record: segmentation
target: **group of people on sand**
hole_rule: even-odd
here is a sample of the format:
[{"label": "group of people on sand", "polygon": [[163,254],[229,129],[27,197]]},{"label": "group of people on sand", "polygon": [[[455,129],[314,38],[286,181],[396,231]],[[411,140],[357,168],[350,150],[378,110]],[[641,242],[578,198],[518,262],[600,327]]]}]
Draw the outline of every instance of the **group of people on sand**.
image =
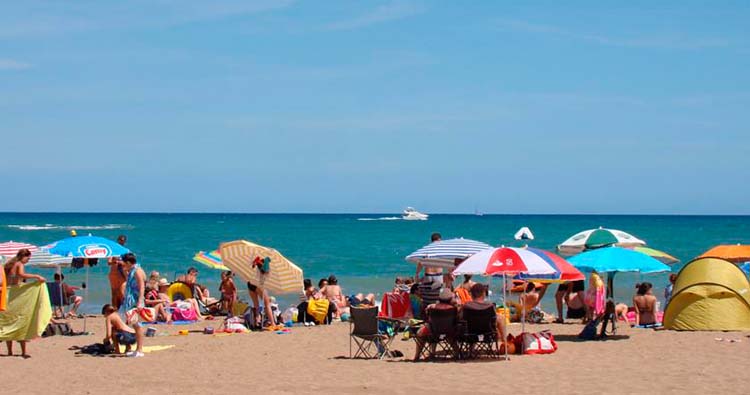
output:
[{"label": "group of people on sand", "polygon": [[[596,319],[607,313],[612,313],[619,321],[630,322],[633,327],[651,328],[660,326],[658,314],[659,310],[659,301],[653,293],[653,284],[649,282],[638,283],[635,287],[636,291],[632,299],[632,306],[622,303],[617,304],[609,303],[611,311],[607,312],[608,304],[606,300],[607,288],[603,280],[599,274],[595,272],[590,275],[588,288],[585,288],[583,280],[566,283],[560,285],[555,295],[558,314],[556,322],[560,323],[564,321],[562,313],[564,303],[567,307],[567,319],[581,319],[583,323]],[[665,299],[668,303],[671,298],[671,291],[677,277],[674,273],[669,275],[669,282],[664,292]],[[632,319],[628,316],[632,314]]]},{"label": "group of people on sand", "polygon": [[[587,288],[584,280],[568,282],[558,285],[555,295],[557,313],[556,317],[546,313],[541,309],[541,303],[550,284],[527,282],[519,284],[521,291],[516,301],[507,301],[507,305],[510,309],[510,320],[537,323],[553,321],[561,324],[566,319],[580,319],[583,324],[607,314],[607,287],[599,274],[595,272],[590,275]],[[453,299],[453,304],[458,306],[472,299],[470,290],[475,283],[470,275],[466,275],[461,282],[457,285],[453,274],[438,267],[431,266],[425,267],[418,263],[415,278],[397,278],[394,291],[409,292],[412,302],[412,309],[416,318],[425,317],[426,307],[439,303],[442,292],[447,290]],[[633,326],[642,327],[658,326],[657,312],[658,308],[658,300],[653,294],[653,285],[647,282],[636,284],[636,292],[632,300],[632,306],[620,304],[610,306],[611,311],[616,317],[627,322],[633,322]],[[670,274],[670,283],[665,290],[665,300],[669,300],[676,275]],[[440,241],[443,237],[438,233],[432,233],[431,242]],[[455,265],[461,264],[462,260],[457,259]],[[628,315],[634,316],[634,320],[628,320]],[[563,306],[568,310],[563,316]]]},{"label": "group of people on sand", "polygon": [[[375,295],[371,293],[366,295],[361,293],[347,296],[339,284],[336,276],[332,274],[327,278],[321,278],[317,284],[317,288],[314,286],[311,279],[305,279],[303,283],[303,290],[300,294],[299,300],[297,322],[308,326],[318,324],[329,324],[335,320],[346,318],[351,307],[368,305],[372,307],[375,303]],[[320,314],[310,314],[310,305],[320,306]],[[324,304],[319,302],[324,300]]]}]

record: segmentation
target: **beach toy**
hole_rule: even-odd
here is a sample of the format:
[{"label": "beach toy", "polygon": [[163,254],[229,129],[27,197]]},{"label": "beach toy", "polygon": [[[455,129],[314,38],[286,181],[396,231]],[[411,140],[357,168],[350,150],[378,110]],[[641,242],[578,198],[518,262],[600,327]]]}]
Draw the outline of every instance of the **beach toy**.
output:
[{"label": "beach toy", "polygon": [[150,327],[148,327],[146,331],[145,337],[154,337],[156,333],[156,328]]},{"label": "beach toy", "polygon": [[178,331],[178,334],[181,335],[188,335],[189,333],[189,331],[187,330],[182,330]]},{"label": "beach toy", "polygon": [[347,313],[345,313],[340,316],[342,322],[346,322],[349,321],[350,317],[351,316]]},{"label": "beach toy", "polygon": [[214,328],[209,326],[209,327],[204,328],[203,334],[214,334]]},{"label": "beach toy", "polygon": [[180,282],[176,282],[171,284],[167,290],[167,295],[170,299],[173,302],[177,300],[184,300],[189,299],[193,297],[192,292],[190,286],[184,283]]},{"label": "beach toy", "polygon": [[287,321],[283,324],[287,327],[293,327],[294,323],[291,321]]}]

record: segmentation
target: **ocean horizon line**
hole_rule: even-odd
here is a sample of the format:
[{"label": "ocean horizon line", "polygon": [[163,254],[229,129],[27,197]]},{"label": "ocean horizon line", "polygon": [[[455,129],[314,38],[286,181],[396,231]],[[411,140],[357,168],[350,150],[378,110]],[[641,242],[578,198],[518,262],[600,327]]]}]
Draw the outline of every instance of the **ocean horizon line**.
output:
[{"label": "ocean horizon line", "polygon": [[[218,211],[0,211],[0,215],[36,215],[40,214],[69,215],[91,214],[98,215],[259,215],[302,216],[306,215],[315,216],[323,215],[338,216],[400,216],[402,213],[386,212],[315,212],[311,211],[289,212],[253,212],[231,211],[224,212]],[[750,214],[694,214],[672,213],[492,213],[484,212],[479,215],[469,212],[430,212],[429,216],[468,216],[472,217],[491,216],[556,216],[563,217],[568,216],[591,217],[595,216],[630,217],[750,217]]]}]

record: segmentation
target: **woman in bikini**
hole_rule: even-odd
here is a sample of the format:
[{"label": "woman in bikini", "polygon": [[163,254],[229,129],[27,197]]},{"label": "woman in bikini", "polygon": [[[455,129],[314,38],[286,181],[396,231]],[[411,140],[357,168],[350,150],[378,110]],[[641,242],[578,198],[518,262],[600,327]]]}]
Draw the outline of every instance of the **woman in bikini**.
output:
[{"label": "woman in bikini", "polygon": [[[18,285],[23,281],[29,279],[35,279],[40,282],[46,282],[45,278],[41,276],[32,274],[27,274],[25,271],[24,265],[28,262],[31,256],[31,252],[27,249],[20,249],[15,256],[5,263],[4,268],[4,273],[8,287]],[[23,358],[29,358],[26,347],[26,341],[19,341],[21,348]],[[12,341],[6,341],[6,345],[9,357],[13,355],[13,346]]]},{"label": "woman in bikini", "polygon": [[335,315],[339,317],[346,312],[345,310],[348,306],[346,298],[343,295],[341,288],[338,284],[337,279],[335,275],[330,275],[328,279],[328,285],[324,288],[323,292],[325,296],[330,302],[336,306],[336,310]]},{"label": "woman in bikini", "polygon": [[635,312],[635,326],[649,326],[657,324],[656,317],[656,305],[657,299],[652,293],[652,284],[648,282],[644,282],[638,286],[637,294],[633,298],[633,304]]}]

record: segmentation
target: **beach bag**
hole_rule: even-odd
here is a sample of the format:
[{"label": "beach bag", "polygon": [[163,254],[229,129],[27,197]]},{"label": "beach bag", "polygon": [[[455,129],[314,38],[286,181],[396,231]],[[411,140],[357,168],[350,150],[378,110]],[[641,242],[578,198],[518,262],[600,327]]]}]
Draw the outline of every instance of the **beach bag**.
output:
[{"label": "beach bag", "polygon": [[73,332],[71,328],[68,323],[49,323],[42,335],[42,337],[57,336],[72,336]]},{"label": "beach bag", "polygon": [[156,309],[145,307],[141,308],[135,308],[131,309],[126,312],[126,322],[131,325],[140,321],[147,322],[154,322],[156,317],[155,310]]},{"label": "beach bag", "polygon": [[197,314],[195,310],[191,309],[174,308],[172,314],[172,319],[175,321],[197,321]]},{"label": "beach bag", "polygon": [[547,330],[536,333],[522,333],[523,343],[523,354],[548,354],[553,353],[558,349],[552,333],[548,330]]},{"label": "beach bag", "polygon": [[588,322],[581,332],[579,333],[578,338],[584,340],[595,340],[597,337],[597,329],[599,325],[600,321],[598,318],[589,322]]},{"label": "beach bag", "polygon": [[312,299],[308,301],[307,314],[313,317],[318,324],[324,324],[328,315],[330,301],[326,299],[320,299],[316,300]]}]

